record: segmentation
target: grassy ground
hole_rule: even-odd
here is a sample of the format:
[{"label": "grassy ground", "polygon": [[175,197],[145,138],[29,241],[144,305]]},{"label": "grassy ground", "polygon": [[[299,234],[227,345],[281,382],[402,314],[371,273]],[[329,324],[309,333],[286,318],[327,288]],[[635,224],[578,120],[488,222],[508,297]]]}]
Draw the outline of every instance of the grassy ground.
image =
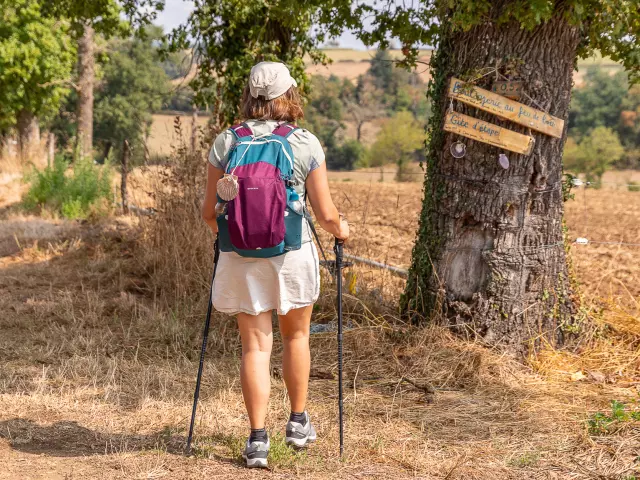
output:
[{"label": "grassy ground", "polygon": [[[638,348],[640,248],[595,246],[574,247],[572,254],[586,302],[606,336],[570,351],[543,351],[524,365],[498,352],[455,338],[442,328],[409,326],[396,318],[390,305],[402,287],[402,281],[385,273],[357,267],[349,274],[350,293],[346,297],[345,373],[346,454],[342,462],[337,455],[335,332],[312,336],[312,374],[309,409],[320,433],[318,443],[306,452],[296,453],[281,444],[288,408],[279,369],[281,345],[276,335],[268,426],[274,442],[269,473],[243,469],[238,455],[248,429],[238,379],[240,346],[232,319],[215,315],[197,425],[196,453],[190,458],[182,454],[191,403],[206,296],[206,281],[196,284],[192,302],[167,310],[169,292],[152,282],[154,270],[140,252],[139,220],[124,216],[90,225],[22,216],[8,199],[1,214],[0,291],[0,479],[135,478],[291,478],[554,479],[631,479],[639,475],[640,423],[624,416],[607,423],[612,399],[631,403],[638,398],[640,355]],[[398,265],[407,265],[420,201],[420,183],[401,184],[343,180],[331,182],[335,198],[355,227],[350,252]],[[566,206],[570,235],[640,243],[640,193],[605,189],[587,191],[587,220],[581,193]],[[329,322],[335,319],[332,283],[325,277],[315,322]]]}]

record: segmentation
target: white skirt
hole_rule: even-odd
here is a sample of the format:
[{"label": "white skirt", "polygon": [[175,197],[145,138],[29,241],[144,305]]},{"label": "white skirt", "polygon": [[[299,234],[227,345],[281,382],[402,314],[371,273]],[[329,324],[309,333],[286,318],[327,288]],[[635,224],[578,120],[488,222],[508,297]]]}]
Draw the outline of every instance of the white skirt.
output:
[{"label": "white skirt", "polygon": [[251,258],[243,257],[234,252],[220,252],[213,288],[213,306],[217,311],[232,315],[243,313],[254,315],[274,310],[281,315],[287,314],[290,310],[314,304],[318,300],[320,284],[319,262],[316,248],[313,241],[302,243],[300,250],[291,251],[279,256],[270,258]]}]

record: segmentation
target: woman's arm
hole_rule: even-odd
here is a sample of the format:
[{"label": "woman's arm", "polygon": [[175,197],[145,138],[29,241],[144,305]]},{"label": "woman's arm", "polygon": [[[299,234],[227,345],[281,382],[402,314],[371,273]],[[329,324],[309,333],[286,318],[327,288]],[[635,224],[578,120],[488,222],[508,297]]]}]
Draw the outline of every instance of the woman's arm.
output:
[{"label": "woman's arm", "polygon": [[214,234],[217,234],[218,228],[216,218],[215,208],[217,201],[217,182],[224,176],[224,171],[210,164],[209,163],[207,174],[207,182],[204,201],[202,207],[202,218],[208,225]]},{"label": "woman's arm", "polygon": [[332,200],[329,188],[326,166],[324,162],[308,175],[305,183],[311,205],[316,218],[323,229],[337,238],[345,240],[349,237],[349,226],[346,221],[340,215]]}]

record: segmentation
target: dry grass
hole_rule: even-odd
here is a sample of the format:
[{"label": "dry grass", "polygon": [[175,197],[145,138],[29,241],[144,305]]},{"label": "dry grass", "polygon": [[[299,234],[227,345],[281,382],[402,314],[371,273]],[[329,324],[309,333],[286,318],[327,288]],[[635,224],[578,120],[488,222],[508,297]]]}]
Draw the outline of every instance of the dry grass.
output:
[{"label": "dry grass", "polygon": [[[312,377],[309,407],[319,431],[319,442],[306,453],[296,454],[281,444],[281,432],[289,410],[279,370],[281,346],[276,335],[268,426],[275,438],[271,472],[251,472],[241,468],[238,455],[248,427],[238,380],[240,346],[233,320],[216,313],[213,323],[199,416],[195,459],[181,455],[190,408],[210,271],[210,237],[199,220],[194,196],[199,194],[203,152],[185,153],[173,171],[157,170],[161,188],[153,199],[160,213],[147,224],[123,217],[90,226],[61,222],[44,227],[41,219],[13,217],[2,220],[1,237],[18,245],[0,257],[0,366],[0,478],[47,478],[250,478],[254,477],[480,479],[629,479],[639,474],[640,426],[632,422],[608,436],[590,435],[585,422],[593,412],[606,410],[611,399],[630,401],[637,396],[639,379],[637,288],[640,248],[605,250],[603,245],[574,248],[574,262],[585,293],[585,308],[591,309],[602,324],[600,335],[574,352],[544,351],[525,365],[496,351],[458,339],[441,328],[408,326],[394,315],[393,305],[403,281],[384,272],[358,267],[352,268],[352,292],[346,296],[345,370],[346,459],[337,459],[335,333],[312,335]],[[331,182],[335,199],[355,227],[350,252],[396,265],[407,266],[421,200],[420,184],[379,183],[373,182]],[[639,241],[640,193],[601,191],[586,192],[591,214],[588,236]],[[334,289],[325,276],[315,322],[335,320]],[[582,236],[581,202],[566,204],[571,235]],[[155,180],[143,188],[156,188]]]}]

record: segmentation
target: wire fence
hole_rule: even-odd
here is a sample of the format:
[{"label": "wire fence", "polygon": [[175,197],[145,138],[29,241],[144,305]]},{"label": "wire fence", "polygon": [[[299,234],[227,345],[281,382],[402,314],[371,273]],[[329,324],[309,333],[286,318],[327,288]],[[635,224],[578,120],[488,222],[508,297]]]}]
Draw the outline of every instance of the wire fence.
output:
[{"label": "wire fence", "polygon": [[[414,240],[418,225],[417,218],[420,205],[415,206],[413,213],[402,209],[400,193],[396,197],[395,202],[398,213],[392,221],[381,221],[377,219],[371,219],[371,210],[377,201],[388,202],[393,200],[392,196],[382,198],[370,190],[369,195],[359,206],[350,197],[344,186],[340,185],[340,189],[343,196],[343,207],[347,208],[349,218],[355,218],[351,223],[365,234],[372,228],[391,229],[406,238]],[[372,251],[381,244],[369,245],[368,238],[359,238],[349,246],[345,257],[358,264],[388,271],[397,276],[407,278],[408,270],[400,265],[395,265],[393,260],[383,253],[392,251],[392,238],[388,238],[386,246],[379,248],[380,252]],[[593,183],[585,181],[578,181],[573,184],[573,189],[582,190],[581,195],[576,195],[576,201],[582,202],[582,218],[579,229],[573,229],[576,235],[568,240],[570,244],[582,249],[591,246],[625,247],[634,248],[640,247],[640,242],[628,241],[614,241],[589,237],[590,210],[588,190],[593,190]],[[484,188],[495,188],[502,191],[524,195],[539,194],[562,190],[562,181],[529,191],[529,187],[505,183],[489,182],[471,178],[451,175],[440,175],[450,180],[459,181],[480,185]],[[561,239],[557,241],[532,245],[519,245],[511,247],[481,247],[467,246],[461,247],[451,246],[445,247],[445,251],[463,251],[484,253],[494,251],[515,251],[523,255],[535,255],[542,251],[557,248],[564,248],[565,241]],[[138,215],[152,215],[156,212],[151,208],[140,208],[132,204],[129,210]],[[597,183],[622,187],[636,187],[636,183],[632,184],[604,181]],[[396,174],[396,171],[356,172],[360,174]],[[324,244],[329,244],[330,240],[326,235]],[[404,256],[402,264],[406,265],[407,255]],[[425,175],[420,172],[409,172],[416,175]],[[408,255],[409,249],[405,245],[404,250]],[[399,261],[399,255],[395,255],[395,259]]]},{"label": "wire fence", "polygon": [[[342,203],[353,226],[360,231],[349,247],[351,260],[364,266],[385,270],[401,277],[407,277],[409,271],[405,268],[410,257],[410,248],[403,247],[405,254],[398,265],[385,253],[395,249],[391,246],[398,239],[392,235],[387,240],[386,244],[372,243],[370,238],[363,238],[371,235],[371,229],[380,228],[394,231],[404,237],[403,241],[410,236],[412,242],[417,232],[419,207],[415,208],[415,213],[401,212],[396,216],[395,221],[380,221],[378,214],[372,219],[370,213],[376,202],[394,202],[397,206],[401,204],[400,195],[395,198],[387,192],[388,198],[380,198],[380,195],[372,192],[358,203],[351,198],[346,185],[336,183],[336,187],[344,197]],[[484,253],[494,251],[517,253],[524,256],[535,256],[546,250],[565,247],[568,242],[575,248],[583,249],[595,246],[633,248],[640,247],[640,242],[621,240],[617,241],[589,236],[590,211],[588,191],[594,190],[594,184],[585,181],[573,186],[574,190],[583,190],[581,195],[576,195],[576,201],[583,203],[583,217],[576,227],[571,229],[571,236],[566,240],[561,238],[556,241],[531,245],[499,246],[495,247],[473,246],[446,246],[445,251],[464,251]],[[475,179],[450,175],[442,175],[451,180],[457,180],[475,184],[482,184],[482,188],[494,188],[516,194],[528,195],[562,191],[562,181],[532,189],[528,186],[483,181]],[[597,183],[622,187],[636,187],[636,183],[627,183],[604,181]],[[373,175],[381,172],[359,172]],[[382,171],[387,174],[395,174],[395,171]],[[396,263],[399,256],[395,255]]]}]

